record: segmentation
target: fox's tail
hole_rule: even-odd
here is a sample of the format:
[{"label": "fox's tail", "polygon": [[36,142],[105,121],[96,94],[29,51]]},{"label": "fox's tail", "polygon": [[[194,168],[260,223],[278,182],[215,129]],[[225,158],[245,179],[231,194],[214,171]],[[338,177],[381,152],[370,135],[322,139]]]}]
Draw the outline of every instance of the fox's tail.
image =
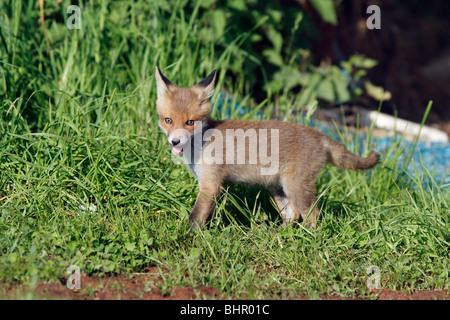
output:
[{"label": "fox's tail", "polygon": [[325,148],[328,154],[328,161],[340,168],[345,169],[362,170],[371,168],[375,166],[379,161],[379,154],[373,150],[368,157],[364,158],[358,156],[352,153],[345,149],[343,145],[329,138],[325,143]]}]

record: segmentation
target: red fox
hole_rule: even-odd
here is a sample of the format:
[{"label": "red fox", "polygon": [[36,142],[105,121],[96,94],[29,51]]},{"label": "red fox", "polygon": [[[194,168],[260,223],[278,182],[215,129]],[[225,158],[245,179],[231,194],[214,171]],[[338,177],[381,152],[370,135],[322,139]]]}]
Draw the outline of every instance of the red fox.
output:
[{"label": "red fox", "polygon": [[379,155],[373,151],[366,159],[348,152],[344,146],[325,135],[307,126],[282,121],[214,120],[210,118],[211,108],[210,98],[213,94],[216,75],[215,70],[199,83],[190,88],[179,88],[165,77],[156,66],[156,78],[157,96],[156,107],[159,118],[159,125],[164,132],[174,155],[182,155],[185,165],[197,177],[200,190],[189,219],[193,229],[203,226],[213,213],[216,199],[226,183],[243,183],[265,187],[272,194],[283,220],[282,227],[302,218],[308,228],[315,228],[319,210],[315,204],[315,184],[317,176],[325,163],[329,162],[341,168],[359,170],[373,168],[379,161]]}]

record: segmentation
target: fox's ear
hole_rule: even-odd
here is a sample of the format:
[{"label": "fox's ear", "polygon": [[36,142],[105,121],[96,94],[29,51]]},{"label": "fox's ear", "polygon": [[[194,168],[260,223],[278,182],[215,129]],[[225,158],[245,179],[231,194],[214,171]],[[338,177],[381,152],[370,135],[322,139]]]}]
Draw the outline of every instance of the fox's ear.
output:
[{"label": "fox's ear", "polygon": [[212,71],[207,77],[193,87],[193,88],[199,95],[199,99],[201,100],[205,99],[205,100],[210,98],[213,95],[216,76],[216,70]]},{"label": "fox's ear", "polygon": [[170,86],[174,86],[171,81],[164,76],[160,70],[158,66],[156,66],[156,70],[155,75],[156,79],[157,95],[158,97],[162,97],[166,95],[168,93]]}]

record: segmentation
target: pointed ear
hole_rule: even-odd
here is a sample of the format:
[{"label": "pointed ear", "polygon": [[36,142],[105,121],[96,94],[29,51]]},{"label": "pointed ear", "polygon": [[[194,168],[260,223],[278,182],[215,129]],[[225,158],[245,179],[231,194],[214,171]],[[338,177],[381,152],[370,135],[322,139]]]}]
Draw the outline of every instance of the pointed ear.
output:
[{"label": "pointed ear", "polygon": [[193,87],[193,88],[199,95],[199,99],[204,100],[202,99],[206,100],[208,99],[213,95],[216,75],[216,70],[212,71],[207,77]]},{"label": "pointed ear", "polygon": [[161,97],[166,96],[170,88],[170,86],[174,86],[171,82],[170,80],[169,80],[163,75],[158,66],[156,66],[156,70],[155,75],[156,79],[157,95],[159,97]]}]

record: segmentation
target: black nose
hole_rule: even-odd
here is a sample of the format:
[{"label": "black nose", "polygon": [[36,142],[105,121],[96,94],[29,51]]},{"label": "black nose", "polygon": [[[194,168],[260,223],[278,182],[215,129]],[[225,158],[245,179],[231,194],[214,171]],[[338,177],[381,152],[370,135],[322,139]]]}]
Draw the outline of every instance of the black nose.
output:
[{"label": "black nose", "polygon": [[178,145],[180,143],[180,139],[176,138],[175,138],[173,139],[172,139],[171,143],[173,143],[171,144],[175,146]]}]

